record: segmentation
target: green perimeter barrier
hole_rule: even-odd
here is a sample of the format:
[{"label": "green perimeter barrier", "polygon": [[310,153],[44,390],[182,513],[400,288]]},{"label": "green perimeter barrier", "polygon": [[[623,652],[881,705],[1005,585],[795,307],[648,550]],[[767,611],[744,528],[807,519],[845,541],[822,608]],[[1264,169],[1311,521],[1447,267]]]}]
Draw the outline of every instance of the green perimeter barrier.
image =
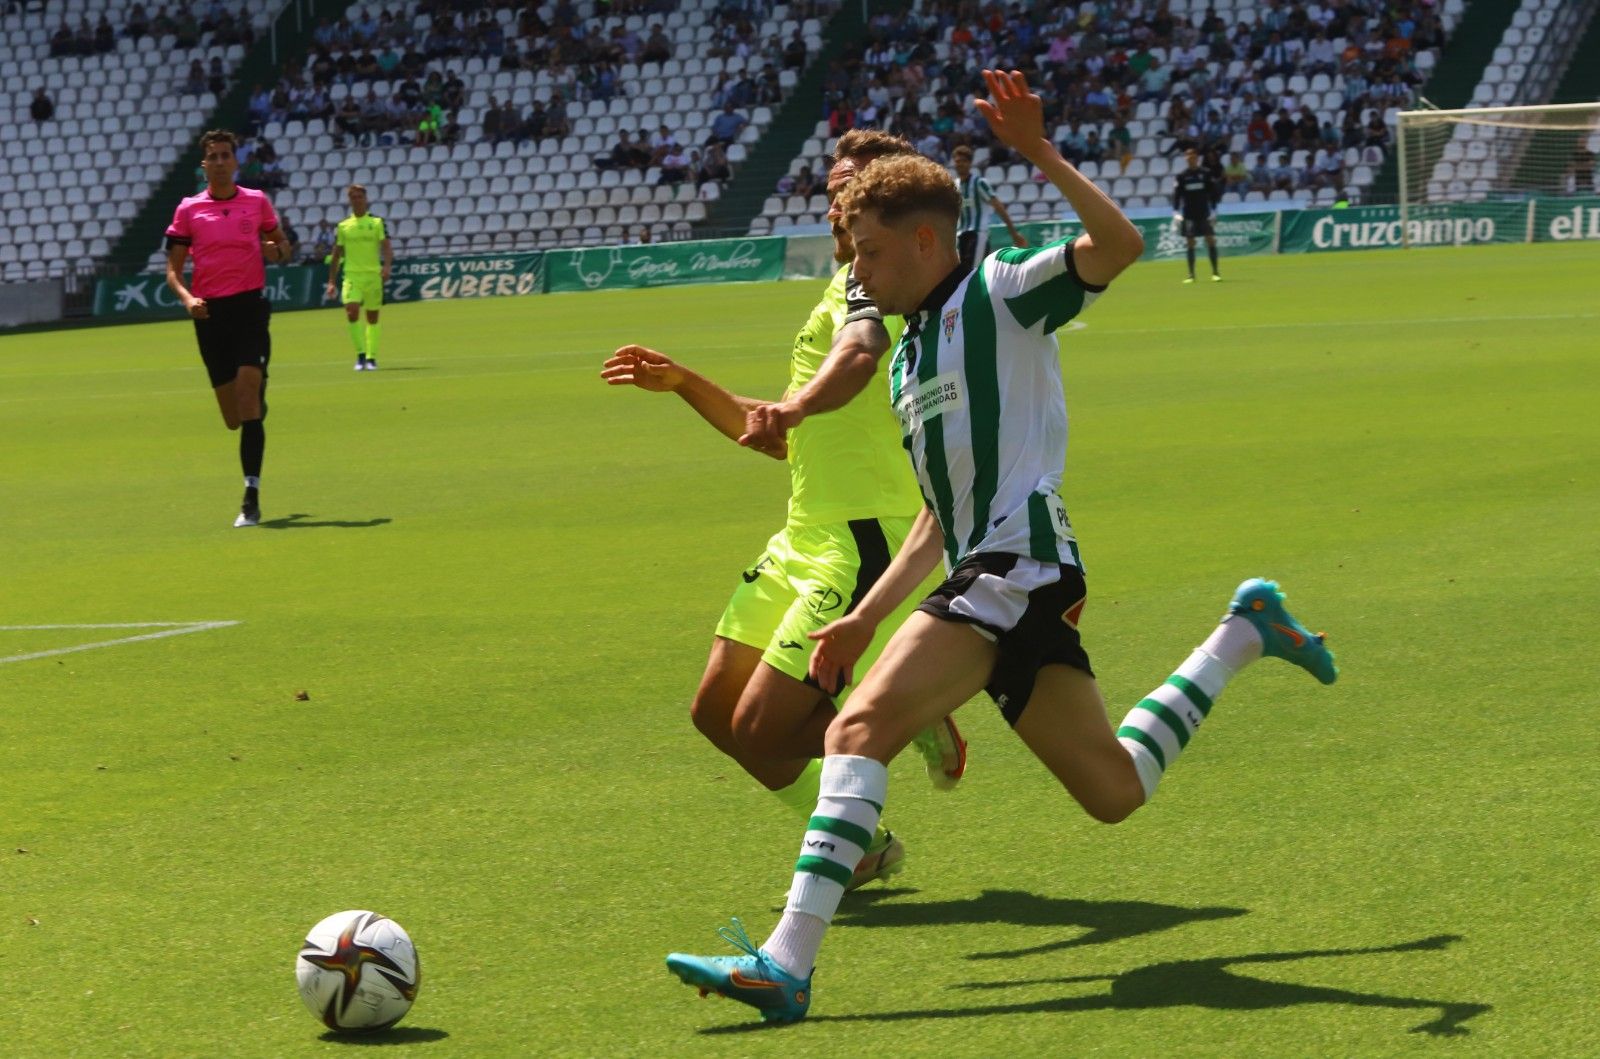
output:
[{"label": "green perimeter barrier", "polygon": [[1280,253],[1305,253],[1363,249],[1396,248],[1408,244],[1415,247],[1454,246],[1528,241],[1529,202],[1484,202],[1468,204],[1437,204],[1409,208],[1407,220],[1401,225],[1399,206],[1356,207],[1341,209],[1320,208],[1286,212],[1281,225]]},{"label": "green perimeter barrier", "polygon": [[786,239],[782,237],[755,237],[746,239],[732,239],[548,251],[545,258],[545,290],[550,293],[606,289],[635,288],[694,283],[777,280],[783,277]]},{"label": "green perimeter barrier", "polygon": [[1578,197],[1562,199],[1535,199],[1533,217],[1533,240],[1539,242],[1581,240],[1600,240],[1600,197]]},{"label": "green perimeter barrier", "polygon": [[[831,274],[831,238],[824,236],[789,238],[780,236],[535,252],[398,259],[384,295],[387,303],[688,284],[778,280],[788,275]],[[1575,196],[1511,202],[1430,205],[1411,208],[1406,225],[1411,246],[1456,246],[1495,243],[1600,240],[1600,196]],[[1213,219],[1218,245],[1225,257],[1269,253],[1310,253],[1403,246],[1398,206],[1379,206],[1222,214]],[[95,289],[93,315],[132,318],[181,315],[179,306],[159,273],[100,278]],[[276,310],[318,308],[335,302],[325,298],[326,266],[268,266],[266,290]],[[1145,240],[1144,260],[1182,258],[1187,242],[1168,218],[1134,219]],[[1024,223],[1018,228],[1034,247],[1082,233],[1078,220]],[[990,248],[1009,245],[1009,234],[1002,225],[990,228]]]},{"label": "green perimeter barrier", "polygon": [[[423,257],[396,259],[384,293],[385,303],[532,294],[542,289],[542,252],[444,257]],[[93,302],[93,315],[134,317],[183,314],[162,273],[100,278]],[[266,293],[276,311],[316,308],[337,304],[337,299],[324,297],[328,271],[325,265],[266,267]]]},{"label": "green perimeter barrier", "polygon": [[[1261,212],[1221,214],[1213,219],[1213,226],[1219,251],[1226,256],[1241,256],[1273,252],[1278,214],[1270,211]],[[1145,247],[1142,260],[1165,260],[1184,257],[1188,245],[1179,228],[1168,218],[1139,218],[1132,221],[1144,237]],[[1028,222],[1017,227],[1032,247],[1081,234],[1083,226],[1076,219],[1044,222]],[[990,227],[988,247],[992,249],[1010,245],[1010,234],[1003,225]]]}]

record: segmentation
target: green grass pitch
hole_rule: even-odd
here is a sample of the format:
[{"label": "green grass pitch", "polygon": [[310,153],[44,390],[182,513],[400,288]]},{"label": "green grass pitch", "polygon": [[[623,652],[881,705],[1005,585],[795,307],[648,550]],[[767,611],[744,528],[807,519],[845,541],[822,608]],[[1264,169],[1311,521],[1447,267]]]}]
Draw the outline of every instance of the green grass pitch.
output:
[{"label": "green grass pitch", "polygon": [[[666,951],[721,952],[714,928],[735,914],[761,939],[781,906],[799,836],[794,820],[692,731],[686,708],[732,579],[783,521],[784,469],[718,438],[677,399],[603,387],[599,360],[628,340],[660,347],[743,393],[778,395],[791,339],[820,282],[397,305],[386,310],[381,372],[355,375],[338,312],[283,314],[276,321],[261,530],[230,529],[239,491],[235,436],[223,432],[185,322],[0,337],[0,1053],[18,1057],[343,1055],[298,1002],[291,965],[306,927],[339,908],[372,907],[398,919],[417,939],[425,975],[418,1005],[387,1041],[419,1056],[1592,1055],[1600,1052],[1596,1017],[1600,756],[1594,632],[1600,612],[1600,247],[1564,245],[1226,260],[1227,283],[1181,287],[1182,264],[1138,265],[1063,340],[1073,434],[1065,492],[1089,570],[1086,640],[1115,715],[1173,671],[1246,575],[1279,577],[1304,621],[1329,632],[1343,669],[1333,689],[1272,661],[1238,679],[1150,806],[1116,829],[1090,822],[980,701],[962,709],[973,765],[957,793],[933,793],[913,760],[894,764],[887,816],[911,852],[895,885],[847,898],[824,949],[809,1021],[769,1032],[729,1001],[701,1001],[663,970]],[[162,630],[11,627],[157,622],[239,624],[61,654],[60,649]]]}]

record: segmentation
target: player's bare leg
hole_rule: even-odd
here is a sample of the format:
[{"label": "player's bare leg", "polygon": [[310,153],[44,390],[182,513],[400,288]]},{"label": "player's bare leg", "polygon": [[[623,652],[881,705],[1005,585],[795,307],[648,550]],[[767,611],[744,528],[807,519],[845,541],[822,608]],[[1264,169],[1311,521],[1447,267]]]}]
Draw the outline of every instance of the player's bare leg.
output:
[{"label": "player's bare leg", "polygon": [[231,431],[238,430],[240,425],[238,410],[239,403],[235,393],[235,381],[230,381],[214,388],[214,393],[223,419],[227,429]]},{"label": "player's bare leg", "polygon": [[1146,800],[1134,763],[1109,724],[1105,704],[1093,676],[1067,665],[1048,665],[1039,671],[1032,694],[1015,727],[1017,734],[1093,819],[1112,824],[1126,818]]},{"label": "player's bare leg", "polygon": [[263,418],[265,413],[263,401],[264,375],[259,367],[245,366],[239,368],[232,385],[237,425],[241,432],[240,445],[240,458],[245,481],[245,491],[240,511],[233,525],[238,528],[258,525],[260,520],[259,485],[265,442]]}]

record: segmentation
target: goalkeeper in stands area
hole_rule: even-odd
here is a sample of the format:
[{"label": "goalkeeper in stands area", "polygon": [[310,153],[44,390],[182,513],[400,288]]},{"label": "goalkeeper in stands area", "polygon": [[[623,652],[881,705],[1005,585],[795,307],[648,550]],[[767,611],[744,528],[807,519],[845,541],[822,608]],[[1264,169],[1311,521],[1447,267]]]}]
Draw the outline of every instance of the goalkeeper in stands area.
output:
[{"label": "goalkeeper in stands area", "polygon": [[[349,332],[357,357],[354,367],[356,371],[376,371],[380,331],[379,316],[383,303],[383,290],[392,273],[393,251],[387,222],[369,211],[368,193],[364,186],[352,183],[346,191],[352,214],[337,224],[326,292],[328,298],[335,296],[340,267],[343,263],[343,282],[340,295],[347,317]],[[364,327],[360,318],[363,307],[367,311]]]},{"label": "goalkeeper in stands area", "polygon": [[1183,283],[1188,284],[1195,282],[1195,242],[1197,237],[1203,236],[1207,246],[1212,272],[1212,282],[1221,282],[1218,264],[1218,254],[1212,220],[1213,211],[1221,197],[1222,189],[1211,173],[1200,164],[1200,154],[1192,149],[1186,152],[1187,167],[1177,175],[1172,195],[1174,225],[1179,226],[1186,240],[1188,274]]}]

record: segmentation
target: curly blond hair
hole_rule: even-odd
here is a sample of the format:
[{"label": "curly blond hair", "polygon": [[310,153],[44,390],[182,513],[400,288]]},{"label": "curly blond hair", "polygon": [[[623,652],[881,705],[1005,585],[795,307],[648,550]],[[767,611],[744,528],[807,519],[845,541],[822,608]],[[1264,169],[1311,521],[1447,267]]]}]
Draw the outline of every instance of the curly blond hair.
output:
[{"label": "curly blond hair", "polygon": [[877,213],[883,224],[897,224],[915,213],[931,213],[949,222],[952,232],[960,214],[961,196],[951,175],[941,166],[918,153],[881,159],[870,165],[839,193],[837,202],[847,227],[857,216],[870,211]]}]

